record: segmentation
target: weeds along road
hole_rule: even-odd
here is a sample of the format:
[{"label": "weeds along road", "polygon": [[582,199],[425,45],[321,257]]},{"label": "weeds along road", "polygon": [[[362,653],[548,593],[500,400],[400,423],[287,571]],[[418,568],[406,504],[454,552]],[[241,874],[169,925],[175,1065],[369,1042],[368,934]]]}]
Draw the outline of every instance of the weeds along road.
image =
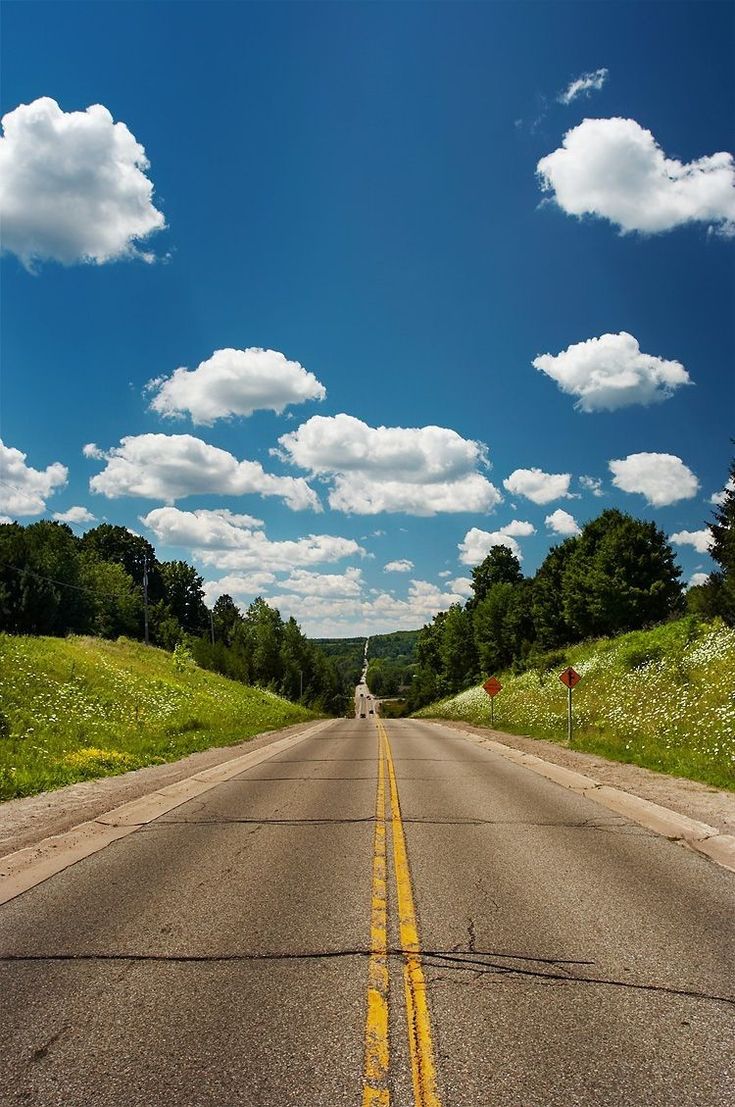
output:
[{"label": "weeds along road", "polygon": [[0,1102],[41,1107],[339,1107],[594,1107],[731,1106],[735,1084],[735,983],[733,979],[733,874],[436,725],[408,720],[383,724],[372,718],[336,721],[295,746],[172,811],[0,907]]}]

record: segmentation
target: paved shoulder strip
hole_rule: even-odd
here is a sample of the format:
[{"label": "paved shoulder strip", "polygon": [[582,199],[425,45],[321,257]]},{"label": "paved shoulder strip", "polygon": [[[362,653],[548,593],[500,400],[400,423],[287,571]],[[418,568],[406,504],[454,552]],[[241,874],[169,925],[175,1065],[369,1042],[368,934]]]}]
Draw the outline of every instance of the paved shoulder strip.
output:
[{"label": "paved shoulder strip", "polygon": [[[735,872],[735,836],[720,833],[716,828],[624,791],[601,783],[593,778],[562,767],[489,738],[484,738],[474,733],[452,728],[452,732],[519,765],[525,767],[541,776],[577,793],[654,832],[704,855],[725,869]],[[431,725],[442,726],[439,722],[431,721]]]},{"label": "paved shoulder strip", "polygon": [[0,904],[7,902],[72,865],[146,825],[167,812],[287,750],[333,724],[333,720],[325,720],[298,734],[284,737],[258,749],[241,755],[116,808],[92,820],[84,822],[63,834],[50,837],[33,846],[0,857]]}]

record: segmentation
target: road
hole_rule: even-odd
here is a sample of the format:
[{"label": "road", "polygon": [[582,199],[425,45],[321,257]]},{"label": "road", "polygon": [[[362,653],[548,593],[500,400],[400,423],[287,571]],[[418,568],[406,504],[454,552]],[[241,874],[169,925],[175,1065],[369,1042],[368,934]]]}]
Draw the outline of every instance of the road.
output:
[{"label": "road", "polygon": [[733,874],[464,739],[457,731],[414,720],[380,722],[371,717],[336,721],[283,753],[198,797],[0,907],[0,1103],[41,1107],[377,1107],[676,1107],[733,1105],[735,1084],[735,982],[733,970]]}]

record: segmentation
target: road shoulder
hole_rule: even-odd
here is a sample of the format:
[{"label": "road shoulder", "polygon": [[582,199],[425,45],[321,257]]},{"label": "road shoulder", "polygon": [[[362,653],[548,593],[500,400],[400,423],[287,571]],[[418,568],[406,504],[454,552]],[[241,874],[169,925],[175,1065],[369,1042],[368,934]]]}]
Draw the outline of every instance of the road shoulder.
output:
[{"label": "road shoulder", "polygon": [[[599,770],[614,766],[644,773],[649,771],[636,766],[623,766],[603,761],[593,777],[591,764],[570,767],[550,758],[540,758],[537,741],[532,752],[505,739],[516,737],[483,728],[448,724],[471,741],[539,775],[579,794],[650,830],[701,854],[723,867],[735,873],[735,834],[727,833],[733,824],[725,822],[725,829],[683,813],[671,804],[672,795],[677,796],[675,784],[694,783],[668,776],[667,805],[645,797],[633,788],[619,786],[620,779],[614,785],[603,781]],[[705,785],[698,785],[703,795],[708,791]],[[433,725],[445,725],[435,719]],[[694,805],[690,798],[688,804],[691,809]],[[568,754],[577,751],[564,750]]]},{"label": "road shoulder", "polygon": [[516,735],[470,724],[436,718],[430,721],[453,729],[493,740],[518,751],[535,756],[560,767],[591,777],[601,784],[617,788],[674,811],[690,819],[708,824],[724,834],[735,834],[735,793],[719,790],[702,783],[653,771],[636,765],[608,760],[598,755],[572,750],[546,740]]},{"label": "road shoulder", "polygon": [[47,837],[62,834],[83,822],[94,819],[119,806],[181,781],[287,736],[296,735],[313,727],[316,721],[311,720],[278,730],[268,731],[239,743],[227,746],[211,748],[165,764],[148,766],[121,775],[80,782],[52,791],[6,801],[0,804],[0,856],[34,845]]}]

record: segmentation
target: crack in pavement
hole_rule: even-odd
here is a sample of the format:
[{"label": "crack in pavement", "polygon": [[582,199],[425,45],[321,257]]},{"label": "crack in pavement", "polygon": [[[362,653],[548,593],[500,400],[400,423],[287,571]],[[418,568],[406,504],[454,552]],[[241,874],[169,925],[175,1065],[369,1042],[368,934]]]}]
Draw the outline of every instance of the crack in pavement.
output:
[{"label": "crack in pavement", "polygon": [[139,824],[142,830],[151,832],[162,827],[170,828],[184,826],[213,826],[236,825],[241,824],[259,826],[273,825],[290,826],[312,826],[371,823],[375,821],[373,816],[368,816],[337,818],[307,818],[299,819],[277,818],[253,818],[227,817],[195,819],[168,819],[162,816],[151,823]]},{"label": "crack in pavement", "polygon": [[[636,983],[615,978],[571,974],[570,966],[594,966],[592,961],[470,950],[466,952],[422,949],[421,958],[427,967],[471,973],[475,981],[488,977],[512,977],[552,982],[559,984],[609,987],[668,995],[723,1004],[735,1007],[735,997],[656,983]],[[352,958],[370,958],[372,950],[358,947],[347,949],[302,951],[199,954],[110,953],[46,954],[0,954],[0,964],[51,963],[77,963],[203,964],[313,961]],[[431,975],[431,984],[447,983],[460,986],[462,981],[439,975]],[[387,957],[404,959],[409,950],[392,947],[387,950]],[[515,964],[502,964],[503,960],[543,966],[535,969]]]},{"label": "crack in pavement", "polygon": [[510,826],[571,829],[610,830],[632,831],[642,835],[646,833],[645,829],[622,820],[618,821],[600,822],[589,819],[585,820],[568,822],[560,821],[538,821],[515,819],[497,819],[475,818],[455,819],[429,818],[404,816],[403,821],[410,824],[445,826],[499,826]]}]

